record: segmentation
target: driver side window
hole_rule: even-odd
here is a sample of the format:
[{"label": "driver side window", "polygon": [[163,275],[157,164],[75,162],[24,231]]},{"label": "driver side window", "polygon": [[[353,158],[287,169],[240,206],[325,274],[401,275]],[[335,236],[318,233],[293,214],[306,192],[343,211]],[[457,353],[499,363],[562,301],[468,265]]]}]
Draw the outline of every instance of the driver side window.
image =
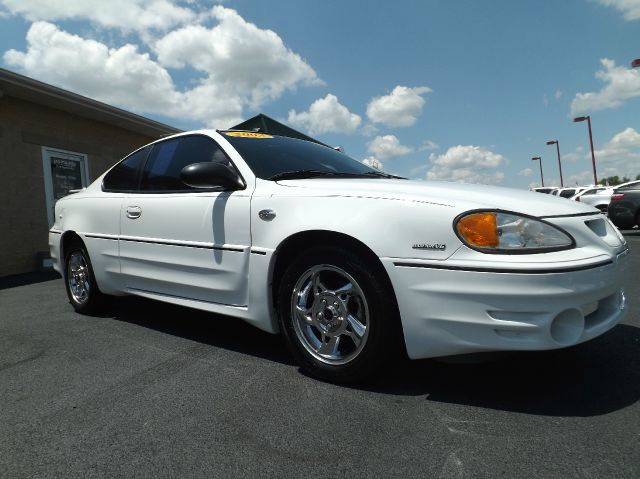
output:
[{"label": "driver side window", "polygon": [[186,185],[180,180],[180,174],[183,168],[194,163],[217,161],[231,166],[231,162],[226,154],[216,142],[209,138],[201,135],[195,135],[170,139],[155,144],[144,167],[141,184],[141,192],[164,192],[197,191],[197,189]]}]

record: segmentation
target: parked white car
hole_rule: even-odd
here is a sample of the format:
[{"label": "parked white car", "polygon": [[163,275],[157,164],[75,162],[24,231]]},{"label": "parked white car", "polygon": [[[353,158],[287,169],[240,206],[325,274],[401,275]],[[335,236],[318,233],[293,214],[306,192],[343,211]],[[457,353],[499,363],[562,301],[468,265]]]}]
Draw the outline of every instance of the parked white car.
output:
[{"label": "parked white car", "polygon": [[135,151],[82,191],[58,201],[49,240],[54,267],[63,275],[71,305],[82,314],[96,309],[105,295],[129,294],[237,317],[271,333],[282,332],[300,366],[318,377],[341,382],[361,380],[389,362],[399,350],[413,359],[495,350],[543,350],[571,346],[601,335],[619,322],[627,309],[622,284],[628,249],[623,236],[595,209],[576,202],[561,202],[549,196],[502,188],[441,182],[408,181],[372,169],[342,153],[316,143],[253,132],[201,130],[165,138]]},{"label": "parked white car", "polygon": [[555,189],[557,189],[554,187],[534,187],[529,189],[531,191],[539,193],[549,194]]},{"label": "parked white car", "polygon": [[570,198],[575,201],[582,201],[582,197],[586,195],[589,196],[597,194],[604,190],[608,187],[600,186],[596,186],[590,185],[592,186],[584,187]]},{"label": "parked white car", "polygon": [[613,194],[615,189],[631,185],[639,184],[640,180],[636,180],[617,185],[618,186],[607,187],[604,189],[593,194],[585,195],[580,198],[581,202],[597,208],[602,212],[607,213],[608,207],[611,201],[611,197]]},{"label": "parked white car", "polygon": [[586,189],[588,187],[576,186],[574,187],[565,187],[558,189],[557,193],[553,193],[553,194],[563,198],[571,199],[577,194],[578,194]]}]

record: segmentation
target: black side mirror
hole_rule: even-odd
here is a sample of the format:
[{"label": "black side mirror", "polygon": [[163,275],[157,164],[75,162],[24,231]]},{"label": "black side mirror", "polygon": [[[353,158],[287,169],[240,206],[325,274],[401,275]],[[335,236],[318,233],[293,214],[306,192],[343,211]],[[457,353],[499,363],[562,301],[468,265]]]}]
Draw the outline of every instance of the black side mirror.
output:
[{"label": "black side mirror", "polygon": [[196,188],[222,188],[226,190],[235,190],[244,189],[245,185],[240,176],[231,168],[221,163],[215,162],[203,162],[191,164],[185,167],[181,170],[180,178],[182,182],[189,186]]}]

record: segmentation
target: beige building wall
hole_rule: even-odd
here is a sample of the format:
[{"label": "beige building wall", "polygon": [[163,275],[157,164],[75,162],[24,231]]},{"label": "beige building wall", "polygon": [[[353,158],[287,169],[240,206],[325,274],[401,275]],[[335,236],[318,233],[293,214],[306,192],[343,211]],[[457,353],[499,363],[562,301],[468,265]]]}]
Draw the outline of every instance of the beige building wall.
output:
[{"label": "beige building wall", "polygon": [[90,182],[102,174],[105,170],[134,149],[156,139],[113,126],[5,95],[0,98],[0,222],[2,229],[0,236],[0,276],[33,271],[38,268],[36,252],[48,252],[48,223],[45,194],[42,147],[51,147],[87,155]]}]

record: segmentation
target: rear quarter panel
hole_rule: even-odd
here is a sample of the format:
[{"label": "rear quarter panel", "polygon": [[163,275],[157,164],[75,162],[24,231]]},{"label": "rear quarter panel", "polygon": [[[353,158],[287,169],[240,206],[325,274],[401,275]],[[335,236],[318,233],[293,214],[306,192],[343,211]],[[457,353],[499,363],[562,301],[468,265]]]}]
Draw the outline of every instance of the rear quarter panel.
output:
[{"label": "rear quarter panel", "polygon": [[120,268],[117,237],[120,232],[120,218],[123,195],[115,193],[101,193],[83,192],[68,197],[60,201],[57,207],[58,227],[63,233],[74,232],[80,236],[86,246],[93,268],[97,283],[101,291],[108,294],[117,294],[121,289],[119,277]]}]

